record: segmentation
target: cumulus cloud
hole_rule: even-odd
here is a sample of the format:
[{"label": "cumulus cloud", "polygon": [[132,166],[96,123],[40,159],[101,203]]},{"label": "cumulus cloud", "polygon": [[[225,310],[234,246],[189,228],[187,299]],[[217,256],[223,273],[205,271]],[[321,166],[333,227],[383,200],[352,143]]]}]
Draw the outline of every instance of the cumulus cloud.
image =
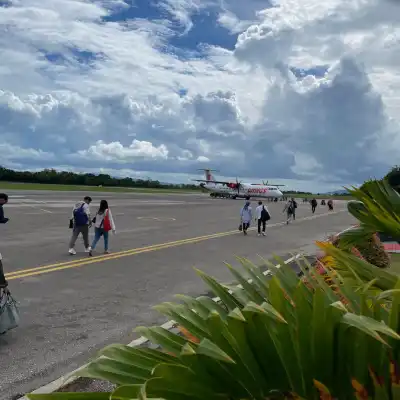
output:
[{"label": "cumulus cloud", "polygon": [[[2,64],[0,68],[0,120],[1,164],[26,168],[57,166],[80,168],[102,168],[119,173],[181,174],[186,177],[204,166],[218,168],[224,176],[285,179],[291,182],[304,180],[304,185],[325,187],[359,182],[373,174],[379,176],[397,161],[396,147],[400,144],[399,123],[399,99],[400,79],[397,73],[400,28],[399,7],[395,2],[372,0],[276,0],[269,2],[253,0],[244,3],[238,0],[166,0],[159,2],[160,18],[136,18],[129,4],[119,0],[89,2],[81,0],[13,0],[0,14]],[[196,15],[209,19],[212,12],[217,15],[214,25],[226,28],[226,39],[237,33],[235,48],[214,45],[196,40]],[[188,37],[185,49],[179,50],[174,39]]]},{"label": "cumulus cloud", "polygon": [[115,161],[125,163],[131,162],[137,158],[152,159],[168,159],[168,150],[166,146],[162,145],[155,147],[151,142],[145,141],[140,141],[135,139],[128,147],[124,147],[120,142],[116,142],[106,143],[100,140],[94,145],[90,146],[88,150],[82,150],[78,151],[78,155],[82,157],[98,161]]}]

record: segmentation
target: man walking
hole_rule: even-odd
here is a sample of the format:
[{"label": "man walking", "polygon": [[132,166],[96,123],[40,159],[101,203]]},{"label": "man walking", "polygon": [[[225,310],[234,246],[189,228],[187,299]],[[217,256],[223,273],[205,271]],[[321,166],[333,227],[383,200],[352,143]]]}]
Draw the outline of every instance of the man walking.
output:
[{"label": "man walking", "polygon": [[[8,203],[8,195],[4,193],[0,193],[0,224],[4,224],[8,222],[9,218],[5,218],[4,214],[3,205]],[[8,283],[5,278],[5,276],[2,261],[2,256],[0,252],[0,289],[2,289],[6,290]]]},{"label": "man walking", "polygon": [[286,204],[283,211],[284,213],[286,210],[287,215],[287,219],[286,224],[290,224],[289,223],[291,219],[295,220],[295,211],[297,207],[297,202],[293,199],[295,198],[291,198]]},{"label": "man walking", "polygon": [[265,236],[266,226],[266,222],[270,219],[270,215],[268,209],[268,208],[263,205],[262,201],[259,201],[256,210],[256,218],[258,226],[258,236]]},{"label": "man walking", "polygon": [[82,234],[83,239],[85,248],[85,252],[90,252],[89,243],[89,229],[91,225],[90,211],[89,206],[93,199],[89,196],[86,196],[83,201],[76,203],[73,209],[72,213],[72,217],[70,221],[70,226],[73,230],[69,245],[69,255],[76,255],[75,244],[79,234]]},{"label": "man walking", "polygon": [[314,197],[311,201],[312,213],[314,214],[316,210],[317,206],[317,204],[318,204],[316,199]]}]

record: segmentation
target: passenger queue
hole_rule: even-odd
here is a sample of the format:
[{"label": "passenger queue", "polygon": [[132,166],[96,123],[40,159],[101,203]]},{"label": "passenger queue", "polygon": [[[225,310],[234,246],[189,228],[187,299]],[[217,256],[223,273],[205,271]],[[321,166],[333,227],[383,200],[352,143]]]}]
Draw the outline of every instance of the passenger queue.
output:
[{"label": "passenger queue", "polygon": [[[258,201],[258,205],[256,209],[255,222],[257,222],[257,228],[258,236],[266,236],[266,224],[271,218],[268,208],[262,201]],[[239,231],[242,231],[244,235],[246,235],[253,219],[252,207],[251,206],[250,197],[246,197],[245,205],[240,209],[240,218]],[[297,202],[292,196],[285,204],[283,211],[286,215],[286,223],[288,226],[290,222],[296,220],[296,210],[298,206]],[[311,201],[305,200],[311,204],[311,211],[314,215],[318,204],[317,200],[314,197]],[[331,198],[327,203],[329,211],[333,211],[333,201]],[[325,200],[321,200],[321,205],[326,205]]]}]

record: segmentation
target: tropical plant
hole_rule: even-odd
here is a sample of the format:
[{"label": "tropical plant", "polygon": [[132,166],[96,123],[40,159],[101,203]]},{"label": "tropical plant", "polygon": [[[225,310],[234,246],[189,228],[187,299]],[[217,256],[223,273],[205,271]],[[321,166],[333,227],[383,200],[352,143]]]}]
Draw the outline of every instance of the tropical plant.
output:
[{"label": "tropical plant", "polygon": [[400,167],[397,165],[396,164],[391,170],[385,177],[386,181],[387,180],[391,187],[392,187],[397,191],[399,191],[400,189]]},{"label": "tropical plant", "polygon": [[[389,267],[390,263],[390,258],[389,254],[385,251],[384,247],[380,239],[375,232],[368,237],[364,237],[363,240],[360,240],[349,249],[354,252],[354,250],[358,251],[360,256],[371,264],[372,264],[380,268],[385,268]],[[348,245],[341,245],[341,239],[340,235],[336,235],[329,240],[336,247],[348,249]]]},{"label": "tropical plant", "polygon": [[136,349],[121,345],[108,346],[101,352],[101,356],[79,372],[80,376],[107,380],[119,386],[113,393],[29,395],[31,400],[68,399],[119,400],[157,398],[169,400],[320,399],[351,399],[400,400],[400,376],[397,369],[400,352],[399,330],[400,284],[396,277],[328,244],[325,251],[335,259],[339,254],[354,276],[368,264],[377,275],[375,284],[388,289],[376,296],[371,295],[367,285],[356,290],[328,267],[325,272],[335,284],[330,286],[304,261],[299,264],[304,276],[301,281],[291,268],[276,268],[269,264],[273,274],[272,278],[261,273],[259,269],[245,260],[240,260],[248,276],[227,265],[241,285],[230,291],[211,277],[199,271],[198,273],[219,299],[218,304],[207,297],[194,298],[186,296],[178,296],[182,303],[163,303],[155,308],[176,321],[187,333],[186,338],[157,327],[136,329],[143,335],[160,346],[160,350],[145,348]]},{"label": "tropical plant", "polygon": [[360,188],[356,188],[348,189],[352,196],[358,199],[348,202],[348,210],[360,223],[359,227],[349,230],[341,235],[341,243],[346,246],[352,246],[358,243],[364,242],[377,232],[386,234],[398,240],[400,239],[400,195],[385,179],[381,181],[374,180],[368,181]]}]

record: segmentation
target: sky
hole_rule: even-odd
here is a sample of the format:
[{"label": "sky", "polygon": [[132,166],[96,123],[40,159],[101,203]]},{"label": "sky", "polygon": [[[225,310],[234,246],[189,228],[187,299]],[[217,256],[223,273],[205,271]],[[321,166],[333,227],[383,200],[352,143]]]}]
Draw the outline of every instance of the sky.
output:
[{"label": "sky", "polygon": [[0,166],[16,169],[54,168],[84,172],[107,172],[114,176],[148,177],[162,181],[187,183],[201,176],[200,168],[214,168],[216,178],[236,178],[285,184],[291,189],[323,192],[361,183],[370,177],[381,177],[393,164],[399,164],[400,75],[398,69],[400,58],[400,1],[393,0],[127,0],[0,0]]}]

